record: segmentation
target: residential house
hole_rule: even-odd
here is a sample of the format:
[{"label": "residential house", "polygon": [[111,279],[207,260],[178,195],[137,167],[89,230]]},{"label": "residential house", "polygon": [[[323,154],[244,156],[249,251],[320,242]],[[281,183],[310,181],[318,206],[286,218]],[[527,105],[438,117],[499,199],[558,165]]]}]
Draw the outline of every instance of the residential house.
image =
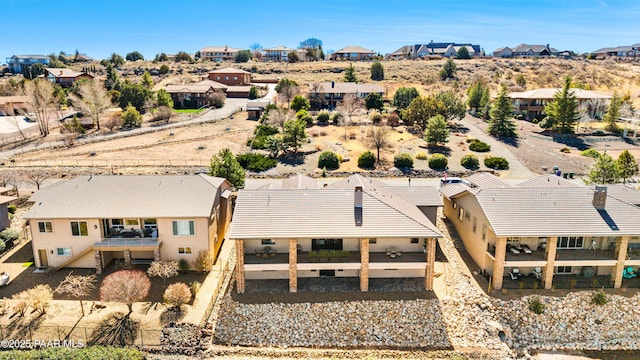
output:
[{"label": "residential house", "polygon": [[205,47],[200,50],[200,59],[207,61],[214,61],[218,62],[223,61],[234,61],[236,56],[241,49],[231,47],[224,45],[226,46],[209,46]]},{"label": "residential house", "polygon": [[[318,86],[313,88],[314,93],[311,95],[320,99],[319,103],[321,103],[320,108],[334,108],[343,100],[345,95],[350,94],[360,98],[364,98],[371,93],[384,94],[384,88],[377,84],[370,84],[346,82],[337,82],[336,81],[319,83]],[[311,102],[314,104],[317,102],[313,101]]]},{"label": "residential house", "polygon": [[513,51],[511,48],[507,47],[502,47],[495,50],[494,49],[493,56],[495,57],[508,58],[513,57]]},{"label": "residential house", "polygon": [[407,46],[403,46],[395,51],[391,53],[385,54],[385,59],[390,60],[397,60],[410,59],[415,58],[414,53],[414,47],[410,45],[405,45]]},{"label": "residential house", "polygon": [[93,76],[87,73],[83,72],[77,72],[71,69],[65,68],[45,68],[44,78],[55,84],[57,84],[64,88],[68,88],[72,86],[77,80],[82,79],[93,79]]},{"label": "residential house", "polygon": [[[288,62],[288,56],[292,51],[296,51],[296,49],[289,48],[283,45],[269,48],[263,48],[264,55],[263,56],[263,61],[269,61]],[[300,59],[304,59],[301,56]]]},{"label": "residential house", "polygon": [[268,100],[256,99],[254,100],[247,100],[247,106],[248,120],[259,120],[262,115],[264,111],[271,102]]},{"label": "residential house", "polygon": [[215,70],[208,73],[208,79],[225,85],[232,86],[245,86],[251,84],[251,73],[247,71],[241,69],[226,67],[226,68]]},{"label": "residential house", "polygon": [[460,183],[443,185],[440,190],[444,200],[444,214],[455,227],[467,251],[480,270],[492,279],[493,288],[501,289],[505,281],[516,281],[521,274],[529,274],[540,278],[545,289],[552,288],[554,277],[566,274],[581,275],[585,277],[610,277],[612,286],[619,289],[623,282],[623,268],[640,264],[640,208],[609,195],[605,186],[599,186],[594,189],[551,175],[544,175],[516,185],[505,182],[497,178],[480,186]]},{"label": "residential house", "polygon": [[442,43],[431,42],[426,44],[415,44],[413,47],[413,53],[416,58],[422,58],[432,56],[449,57],[453,57],[457,56],[457,51],[464,46],[468,51],[471,57],[479,57],[481,54],[481,50],[480,45],[465,43],[442,42]]},{"label": "residential house", "polygon": [[25,68],[32,66],[36,64],[41,64],[44,66],[48,66],[51,60],[49,56],[41,55],[14,55],[11,57],[6,59],[6,62],[10,71],[15,74],[18,73],[22,73]]},{"label": "residential house", "polygon": [[340,60],[357,61],[370,60],[376,57],[376,53],[372,50],[366,49],[362,47],[358,46],[347,46],[331,54],[331,60]]},{"label": "residential house", "polygon": [[513,48],[505,47],[494,50],[494,56],[507,57],[538,57],[557,56],[560,52],[556,49],[549,46],[549,44],[544,45],[526,44],[520,44]]},{"label": "residential house", "polygon": [[12,116],[27,112],[29,99],[27,96],[0,96],[0,115]]},{"label": "residential house", "polygon": [[228,238],[236,241],[236,276],[237,292],[245,292],[246,279],[288,279],[290,292],[296,292],[298,278],[327,276],[332,277],[359,277],[361,291],[367,291],[370,278],[398,278],[411,277],[424,278],[426,290],[432,290],[437,239],[442,237],[435,225],[413,204],[400,196],[378,186],[378,182],[358,175],[354,175],[339,182],[322,187],[313,184],[313,179],[302,177],[295,178],[283,188],[271,187],[254,190],[239,190]]},{"label": "residential house", "polygon": [[40,190],[31,197],[32,206],[25,216],[29,223],[36,266],[58,269],[65,267],[82,268],[94,268],[99,274],[113,259],[122,259],[127,264],[157,260],[185,260],[192,264],[201,251],[207,251],[215,260],[222,244],[231,213],[229,198],[231,185],[224,179],[201,175],[162,175],[158,176],[82,176],[66,181],[62,181]]},{"label": "residential house", "polygon": [[[513,101],[513,108],[515,113],[524,115],[526,119],[531,119],[540,117],[544,115],[544,108],[549,102],[553,101],[554,95],[563,90],[560,88],[541,88],[522,92],[512,92],[507,95]],[[574,88],[569,90],[576,98],[580,106],[590,107],[590,104],[594,102],[607,102],[612,96],[593,91]],[[594,114],[596,116],[603,114]]]},{"label": "residential house", "polygon": [[634,58],[640,56],[640,43],[632,45],[602,48],[594,51],[590,54],[597,59],[614,58],[624,59],[629,58]]},{"label": "residential house", "polygon": [[208,97],[215,92],[226,92],[228,86],[209,80],[204,80],[200,82],[189,84],[171,84],[166,86],[165,90],[169,93],[173,100],[175,108],[200,108],[209,104]]}]

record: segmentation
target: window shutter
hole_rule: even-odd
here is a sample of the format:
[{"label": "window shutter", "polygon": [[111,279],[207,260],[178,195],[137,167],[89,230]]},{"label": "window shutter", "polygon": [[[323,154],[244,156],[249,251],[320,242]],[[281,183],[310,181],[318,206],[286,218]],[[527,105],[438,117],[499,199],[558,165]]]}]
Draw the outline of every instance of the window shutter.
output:
[{"label": "window shutter", "polygon": [[178,235],[178,228],[177,221],[172,221],[173,231],[173,235]]},{"label": "window shutter", "polygon": [[195,222],[193,221],[189,221],[189,225],[190,235],[195,235]]}]

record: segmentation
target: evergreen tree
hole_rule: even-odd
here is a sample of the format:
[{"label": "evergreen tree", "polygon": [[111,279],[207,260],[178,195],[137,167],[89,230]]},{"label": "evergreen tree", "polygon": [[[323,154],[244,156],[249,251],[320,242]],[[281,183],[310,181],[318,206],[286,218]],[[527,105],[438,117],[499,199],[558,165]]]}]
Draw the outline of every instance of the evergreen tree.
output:
[{"label": "evergreen tree", "polygon": [[500,92],[491,109],[490,116],[490,122],[488,128],[488,133],[493,136],[504,137],[514,137],[516,134],[516,126],[512,119],[512,113],[513,109],[510,100],[507,96],[507,87],[503,84]]},{"label": "evergreen tree", "polygon": [[305,120],[299,119],[301,120],[289,120],[284,122],[283,137],[282,139],[283,145],[286,149],[293,148],[294,153],[297,153],[298,149],[302,146],[303,142],[307,139],[306,128],[307,124]]},{"label": "evergreen tree", "polygon": [[454,59],[448,58],[439,73],[441,80],[444,80],[455,77],[456,70],[456,66],[453,60]]},{"label": "evergreen tree", "polygon": [[620,116],[620,112],[622,101],[616,90],[613,94],[607,111],[603,117],[603,121],[607,124],[606,129],[612,132],[616,133],[620,130],[617,124],[617,121]]},{"label": "evergreen tree", "polygon": [[438,145],[440,143],[445,143],[448,141],[449,133],[446,120],[443,116],[438,114],[428,120],[424,134],[424,139],[428,144],[430,146]]},{"label": "evergreen tree", "polygon": [[626,184],[626,180],[638,174],[638,163],[633,156],[628,150],[624,150],[619,156],[616,161],[616,169],[618,173],[619,177],[621,177],[623,181],[623,184]]},{"label": "evergreen tree", "polygon": [[158,107],[165,106],[170,107],[168,108],[173,108],[174,104],[173,100],[170,94],[164,89],[160,89],[156,94],[156,104]]},{"label": "evergreen tree", "polygon": [[383,66],[379,61],[375,61],[371,66],[371,79],[375,81],[379,81],[384,80],[384,70]]},{"label": "evergreen tree", "polygon": [[355,73],[355,69],[351,62],[349,66],[345,69],[344,80],[346,82],[357,82],[357,79]]},{"label": "evergreen tree", "polygon": [[563,89],[557,92],[554,96],[554,100],[546,105],[545,108],[546,117],[540,124],[541,128],[549,129],[563,133],[573,133],[576,125],[580,118],[579,107],[578,101],[574,93],[571,89],[571,79],[568,75],[564,80],[564,84]]},{"label": "evergreen tree", "polygon": [[228,180],[231,184],[237,188],[243,188],[245,183],[245,178],[246,174],[244,169],[243,169],[229,148],[224,148],[219,151],[218,154],[214,155],[211,160],[209,175],[212,176],[224,178]]},{"label": "evergreen tree", "polygon": [[377,93],[369,93],[365,98],[365,105],[368,110],[372,109],[376,109],[380,111],[383,109],[384,104],[383,99],[381,94]]},{"label": "evergreen tree", "polygon": [[148,71],[145,71],[142,76],[141,79],[141,83],[146,89],[151,90],[154,85],[153,79]]},{"label": "evergreen tree", "polygon": [[490,99],[490,91],[488,87],[485,87],[485,88],[482,95],[480,103],[481,115],[483,119],[488,120],[490,119],[490,112],[491,108]]},{"label": "evergreen tree", "polygon": [[589,178],[590,182],[598,184],[606,184],[618,182],[619,176],[614,160],[610,156],[603,152],[596,160],[596,161],[591,168],[589,174]]},{"label": "evergreen tree", "polygon": [[400,111],[406,109],[413,100],[419,96],[418,90],[414,87],[402,87],[397,89],[394,95],[393,101],[393,105]]},{"label": "evergreen tree", "polygon": [[249,101],[250,100],[257,99],[258,97],[258,90],[256,86],[252,86],[250,89],[248,96]]},{"label": "evergreen tree", "polygon": [[468,49],[466,48],[468,47],[463,46],[457,51],[456,58],[459,59],[471,59],[471,57]]},{"label": "evergreen tree", "polygon": [[104,85],[107,90],[117,90],[119,87],[119,82],[116,70],[114,68],[111,63],[109,63],[106,68],[106,79]]}]

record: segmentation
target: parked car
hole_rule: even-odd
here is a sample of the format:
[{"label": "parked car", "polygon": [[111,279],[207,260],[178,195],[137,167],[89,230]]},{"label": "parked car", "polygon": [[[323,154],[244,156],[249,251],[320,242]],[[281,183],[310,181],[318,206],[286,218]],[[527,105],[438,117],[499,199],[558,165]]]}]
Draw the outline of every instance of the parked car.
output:
[{"label": "parked car", "polygon": [[441,178],[440,183],[440,187],[446,184],[462,183],[468,186],[471,186],[471,183],[467,180],[463,179],[459,177],[444,177],[446,178]]}]

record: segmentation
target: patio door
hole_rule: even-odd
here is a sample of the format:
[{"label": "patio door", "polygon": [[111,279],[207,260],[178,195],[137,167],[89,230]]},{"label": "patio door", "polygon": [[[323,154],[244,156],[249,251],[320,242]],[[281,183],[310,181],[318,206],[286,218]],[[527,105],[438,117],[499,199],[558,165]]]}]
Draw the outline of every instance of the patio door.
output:
[{"label": "patio door", "polygon": [[343,239],[312,239],[312,250],[343,250]]},{"label": "patio door", "polygon": [[38,250],[39,262],[41,267],[45,267],[49,266],[48,262],[47,251],[46,249],[40,249]]}]

